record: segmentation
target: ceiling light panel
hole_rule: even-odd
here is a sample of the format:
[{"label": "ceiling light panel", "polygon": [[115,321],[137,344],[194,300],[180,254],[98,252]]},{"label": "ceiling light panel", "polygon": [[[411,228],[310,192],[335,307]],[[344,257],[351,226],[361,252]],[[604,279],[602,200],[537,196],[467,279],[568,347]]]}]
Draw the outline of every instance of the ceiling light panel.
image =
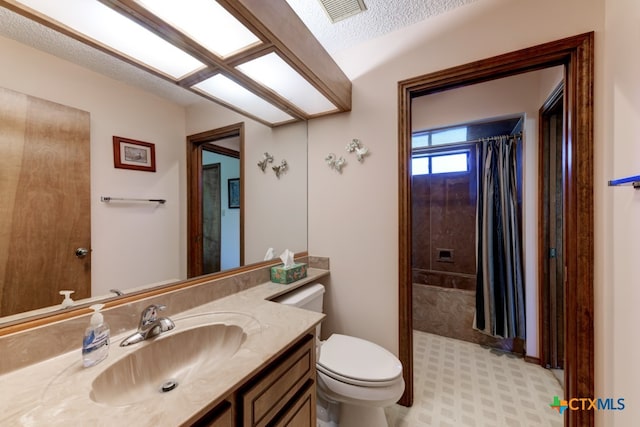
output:
[{"label": "ceiling light panel", "polygon": [[225,57],[257,43],[261,40],[214,0],[136,0],[139,4],[166,22],[179,29],[210,51],[221,57]]},{"label": "ceiling light panel", "polygon": [[106,6],[95,0],[19,0],[19,2],[100,43],[145,65],[177,79],[202,67],[204,64],[161,38]]},{"label": "ceiling light panel", "polygon": [[336,106],[332,103],[304,78],[299,74],[276,53],[270,53],[237,66],[238,69],[255,81],[271,89],[310,115],[336,110]]},{"label": "ceiling light panel", "polygon": [[218,74],[195,85],[193,87],[219,100],[243,110],[252,115],[272,124],[294,120],[293,117],[264,100],[228,78],[220,74]]}]

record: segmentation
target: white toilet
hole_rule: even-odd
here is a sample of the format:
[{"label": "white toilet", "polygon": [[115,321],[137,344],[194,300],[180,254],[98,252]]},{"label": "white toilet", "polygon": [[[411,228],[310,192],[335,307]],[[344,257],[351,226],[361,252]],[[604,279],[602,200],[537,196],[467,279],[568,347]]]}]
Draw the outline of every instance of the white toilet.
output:
[{"label": "white toilet", "polygon": [[[396,403],[403,393],[405,385],[402,375],[402,366],[399,360],[390,352],[374,343],[358,338],[333,333],[326,341],[318,343],[317,373],[318,427],[388,427],[383,408]],[[319,312],[323,310],[324,285],[313,284],[302,287],[275,299],[277,302]],[[317,327],[318,338],[321,327]]]}]

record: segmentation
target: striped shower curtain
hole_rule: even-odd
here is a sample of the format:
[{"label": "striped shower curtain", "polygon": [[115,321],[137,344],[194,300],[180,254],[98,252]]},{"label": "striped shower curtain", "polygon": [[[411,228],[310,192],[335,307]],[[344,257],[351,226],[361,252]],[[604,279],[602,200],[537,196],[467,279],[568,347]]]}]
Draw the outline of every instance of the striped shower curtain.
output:
[{"label": "striped shower curtain", "polygon": [[501,136],[482,140],[478,145],[478,167],[477,242],[477,283],[475,328],[485,333],[496,337],[525,339],[525,313],[524,296],[525,291],[522,271],[521,244],[517,197],[517,163],[516,149],[521,137]]}]

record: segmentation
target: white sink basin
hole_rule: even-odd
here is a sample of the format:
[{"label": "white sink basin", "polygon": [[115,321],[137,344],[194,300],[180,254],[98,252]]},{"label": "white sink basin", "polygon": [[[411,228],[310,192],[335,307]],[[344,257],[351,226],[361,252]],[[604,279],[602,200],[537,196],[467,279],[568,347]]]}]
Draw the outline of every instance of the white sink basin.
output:
[{"label": "white sink basin", "polygon": [[220,367],[238,351],[247,336],[243,328],[239,325],[218,323],[199,326],[181,330],[175,330],[140,344],[139,348],[132,347],[130,353],[107,368],[94,379],[90,396],[95,402],[118,406],[128,405],[167,393],[171,393],[203,374]]}]

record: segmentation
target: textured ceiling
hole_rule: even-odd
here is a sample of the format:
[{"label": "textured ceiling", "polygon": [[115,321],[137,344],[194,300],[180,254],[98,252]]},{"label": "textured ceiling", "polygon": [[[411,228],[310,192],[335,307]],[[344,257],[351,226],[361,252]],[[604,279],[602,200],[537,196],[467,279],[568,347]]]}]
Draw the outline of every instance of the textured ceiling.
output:
[{"label": "textured ceiling", "polygon": [[[333,24],[317,0],[286,0],[301,18],[324,47],[331,54],[340,50],[377,37],[477,0],[363,0],[368,10]],[[188,105],[203,99],[196,94],[150,74],[43,26],[21,16],[0,6],[0,35],[49,53],[112,78],[140,88],[181,105]]]},{"label": "textured ceiling", "polygon": [[330,54],[334,53],[345,48],[354,46],[361,42],[376,38],[388,33],[473,2],[478,0],[364,0],[367,10],[344,20],[332,23],[318,0],[286,0],[311,31]]}]

